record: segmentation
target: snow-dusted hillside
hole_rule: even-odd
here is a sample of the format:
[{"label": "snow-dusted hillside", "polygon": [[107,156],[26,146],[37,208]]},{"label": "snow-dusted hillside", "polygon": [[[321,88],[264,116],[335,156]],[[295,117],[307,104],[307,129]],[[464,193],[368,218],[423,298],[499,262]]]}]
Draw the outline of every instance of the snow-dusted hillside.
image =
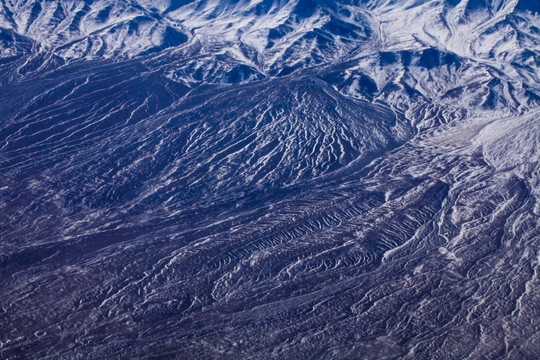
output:
[{"label": "snow-dusted hillside", "polygon": [[156,0],[0,0],[0,325],[0,358],[103,358],[408,359],[540,359],[540,166],[540,2],[536,0]]},{"label": "snow-dusted hillside", "polygon": [[[450,112],[494,109],[508,113],[522,113],[538,105],[539,10],[536,1],[499,0],[427,1],[368,1],[357,3],[306,0],[286,2],[270,1],[137,2],[99,0],[94,2],[66,1],[3,1],[0,24],[3,28],[2,55],[9,66],[3,66],[10,77],[18,78],[55,69],[79,61],[118,61],[135,58],[167,58],[167,77],[185,84],[246,82],[287,75],[308,68],[318,68],[326,71],[335,66],[336,78],[329,80],[342,93],[371,101],[380,100],[401,111],[427,103],[431,112],[439,112],[439,106],[452,108]],[[424,115],[409,113],[418,122]]]}]

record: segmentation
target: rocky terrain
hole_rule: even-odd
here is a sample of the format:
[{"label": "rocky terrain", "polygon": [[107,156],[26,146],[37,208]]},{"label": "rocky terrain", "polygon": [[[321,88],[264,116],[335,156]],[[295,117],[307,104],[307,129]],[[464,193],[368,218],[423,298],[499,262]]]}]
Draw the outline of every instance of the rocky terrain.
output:
[{"label": "rocky terrain", "polygon": [[0,358],[16,359],[540,359],[540,3],[536,0],[52,0],[0,0]]}]

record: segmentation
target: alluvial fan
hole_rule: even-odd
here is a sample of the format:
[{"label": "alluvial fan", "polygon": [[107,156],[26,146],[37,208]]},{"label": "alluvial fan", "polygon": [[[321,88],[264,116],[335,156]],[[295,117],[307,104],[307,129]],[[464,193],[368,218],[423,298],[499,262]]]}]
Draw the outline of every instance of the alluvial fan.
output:
[{"label": "alluvial fan", "polygon": [[0,0],[0,359],[120,359],[149,358],[214,359],[540,359],[540,8],[537,0],[211,0],[46,0]]}]

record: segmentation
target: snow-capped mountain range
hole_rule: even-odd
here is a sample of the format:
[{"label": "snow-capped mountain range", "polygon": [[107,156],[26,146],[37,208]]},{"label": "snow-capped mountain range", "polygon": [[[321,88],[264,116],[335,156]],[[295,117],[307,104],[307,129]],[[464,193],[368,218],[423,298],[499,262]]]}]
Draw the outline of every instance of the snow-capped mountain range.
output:
[{"label": "snow-capped mountain range", "polygon": [[412,104],[429,103],[464,109],[495,108],[511,113],[519,113],[538,105],[538,60],[539,44],[538,23],[539,3],[533,0],[393,1],[338,2],[334,1],[215,1],[166,1],[3,1],[0,22],[2,29],[2,58],[10,62],[5,71],[18,78],[58,68],[77,61],[113,61],[137,57],[168,56],[167,77],[184,84],[245,82],[286,75],[302,69],[336,67],[336,78],[329,81],[341,92],[354,97],[383,101],[402,111],[408,111]]}]

